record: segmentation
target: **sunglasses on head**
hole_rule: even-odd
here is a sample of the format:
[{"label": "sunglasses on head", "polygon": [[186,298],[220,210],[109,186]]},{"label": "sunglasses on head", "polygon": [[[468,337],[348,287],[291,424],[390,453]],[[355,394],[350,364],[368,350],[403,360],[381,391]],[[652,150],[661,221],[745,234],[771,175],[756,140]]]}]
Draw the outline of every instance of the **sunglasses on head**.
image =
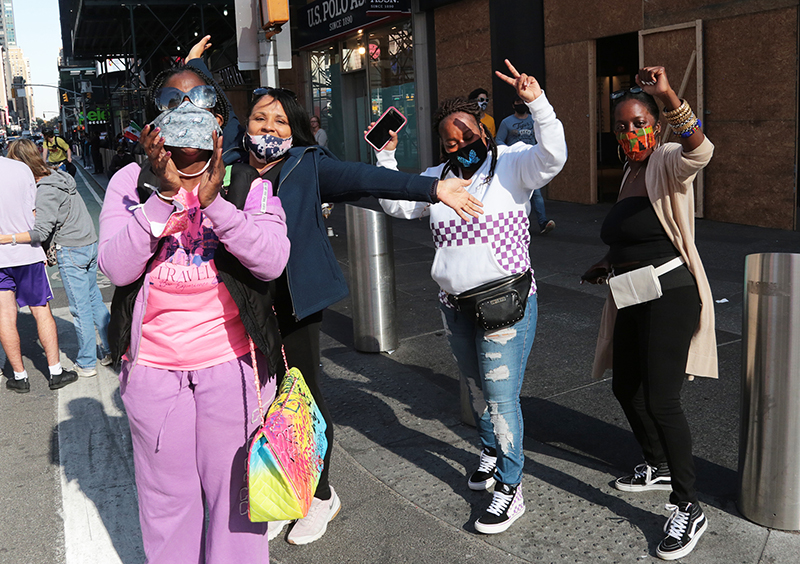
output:
[{"label": "sunglasses on head", "polygon": [[155,97],[155,106],[160,111],[176,108],[188,97],[189,101],[198,108],[209,109],[215,107],[217,99],[216,91],[212,85],[199,85],[186,92],[174,87],[165,87],[158,90]]},{"label": "sunglasses on head", "polygon": [[637,94],[643,92],[642,88],[638,86],[635,86],[628,89],[624,89],[613,92],[610,96],[611,100],[617,99],[623,96],[627,93]]},{"label": "sunglasses on head", "polygon": [[253,90],[253,96],[260,97],[266,95],[274,96],[275,93],[282,93],[288,95],[296,101],[297,97],[296,93],[288,89],[282,88],[259,87]]}]

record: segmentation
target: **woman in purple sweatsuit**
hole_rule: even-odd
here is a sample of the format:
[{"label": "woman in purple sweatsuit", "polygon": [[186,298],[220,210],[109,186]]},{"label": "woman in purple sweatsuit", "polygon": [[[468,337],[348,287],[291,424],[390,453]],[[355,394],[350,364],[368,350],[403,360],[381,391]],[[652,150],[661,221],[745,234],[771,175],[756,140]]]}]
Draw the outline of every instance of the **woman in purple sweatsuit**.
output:
[{"label": "woman in purple sweatsuit", "polygon": [[[109,183],[100,220],[99,267],[118,288],[140,283],[129,319],[130,343],[122,346],[121,394],[130,421],[144,549],[149,564],[203,563],[268,563],[267,523],[250,523],[246,511],[246,443],[258,424],[258,411],[251,356],[251,342],[232,294],[238,278],[251,275],[262,282],[279,277],[290,255],[284,212],[269,183],[254,181],[242,210],[219,195],[223,179],[222,140],[218,132],[227,114],[223,99],[202,75],[182,68],[157,77],[151,89],[150,100],[161,112],[154,126],[144,129],[142,139],[156,180],[143,186],[154,191],[143,199],[141,169],[135,163],[122,168]],[[222,249],[250,273],[235,275],[229,290],[222,263]],[[257,351],[259,374],[266,383],[267,360]],[[261,393],[266,406],[274,395],[274,378]]]}]

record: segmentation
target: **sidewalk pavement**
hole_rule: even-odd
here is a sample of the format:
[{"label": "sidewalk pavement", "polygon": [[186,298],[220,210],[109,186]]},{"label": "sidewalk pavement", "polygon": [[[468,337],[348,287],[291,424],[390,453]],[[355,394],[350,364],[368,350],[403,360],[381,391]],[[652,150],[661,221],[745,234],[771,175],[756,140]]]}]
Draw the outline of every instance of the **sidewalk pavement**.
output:
[{"label": "sidewalk pavement", "polygon": [[[611,390],[609,378],[594,383],[589,375],[605,288],[578,284],[580,274],[606,253],[598,234],[609,205],[587,206],[547,201],[548,213],[558,225],[548,236],[532,235],[531,254],[539,291],[539,326],[521,394],[526,425],[524,494],[528,511],[505,533],[490,536],[477,534],[471,524],[491,500],[490,493],[469,491],[465,477],[476,467],[479,453],[476,430],[461,423],[458,374],[443,331],[434,282],[429,277],[434,250],[427,222],[393,220],[400,347],[392,353],[370,354],[354,351],[349,297],[325,312],[322,340],[323,387],[336,424],[330,480],[342,500],[342,508],[323,538],[305,547],[288,545],[283,534],[270,544],[273,563],[535,562],[574,563],[614,562],[659,562],[654,551],[663,534],[667,491],[630,495],[613,489],[613,480],[641,462],[641,455]],[[699,379],[684,385],[684,406],[692,428],[700,495],[710,526],[693,553],[681,561],[689,563],[794,564],[800,551],[800,534],[765,529],[744,519],[736,509],[741,349],[741,317],[744,256],[756,252],[796,252],[800,247],[798,233],[697,220],[697,241],[714,293],[716,309],[720,363],[720,380]],[[348,273],[344,205],[337,204],[328,223],[336,234],[330,239],[344,272]]]}]

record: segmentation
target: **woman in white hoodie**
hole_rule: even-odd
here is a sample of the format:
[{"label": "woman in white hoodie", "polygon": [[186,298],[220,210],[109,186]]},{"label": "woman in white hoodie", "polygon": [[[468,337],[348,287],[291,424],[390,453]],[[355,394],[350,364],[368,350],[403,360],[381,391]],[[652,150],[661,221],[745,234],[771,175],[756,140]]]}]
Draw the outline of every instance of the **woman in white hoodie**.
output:
[{"label": "woman in white hoodie", "polygon": [[[506,60],[511,77],[498,72],[498,77],[513,86],[530,110],[538,145],[497,146],[480,122],[480,110],[476,102],[457,98],[445,101],[436,111],[433,125],[441,140],[442,163],[421,173],[443,179],[455,177],[472,180],[467,190],[482,202],[484,215],[467,222],[444,205],[405,201],[380,200],[385,212],[395,217],[411,219],[429,215],[436,252],[431,274],[440,287],[441,309],[451,348],[467,381],[482,448],[478,468],[467,481],[472,490],[494,489],[493,501],[474,524],[477,531],[487,534],[505,532],[525,511],[520,483],[523,465],[523,424],[519,395],[536,328],[537,299],[528,250],[530,199],[533,191],[547,184],[561,171],[567,156],[563,127],[535,78],[521,74]],[[394,154],[398,138],[392,133],[392,140],[378,156],[378,165],[396,169]],[[488,287],[482,306],[469,297]]]}]

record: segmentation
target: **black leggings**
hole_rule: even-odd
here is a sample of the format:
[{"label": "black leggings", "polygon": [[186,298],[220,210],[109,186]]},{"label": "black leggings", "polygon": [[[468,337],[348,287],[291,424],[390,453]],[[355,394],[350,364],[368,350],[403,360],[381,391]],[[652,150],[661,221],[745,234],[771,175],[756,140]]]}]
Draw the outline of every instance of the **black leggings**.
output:
[{"label": "black leggings", "polygon": [[696,285],[666,289],[661,298],[619,310],[614,329],[613,362],[613,390],[643,451],[645,461],[654,466],[667,461],[671,473],[672,489],[669,501],[674,504],[685,501],[696,503],[695,474],[690,430],[681,405],[680,392],[685,378],[689,344],[698,324],[700,313],[700,300]]},{"label": "black leggings", "polygon": [[297,322],[290,316],[279,315],[279,323],[288,365],[300,369],[309,388],[327,424],[326,435],[328,446],[324,459],[324,465],[316,491],[314,496],[320,499],[329,499],[331,495],[328,476],[333,443],[333,422],[319,384],[320,370],[320,330],[322,322],[322,311],[318,312]]}]

